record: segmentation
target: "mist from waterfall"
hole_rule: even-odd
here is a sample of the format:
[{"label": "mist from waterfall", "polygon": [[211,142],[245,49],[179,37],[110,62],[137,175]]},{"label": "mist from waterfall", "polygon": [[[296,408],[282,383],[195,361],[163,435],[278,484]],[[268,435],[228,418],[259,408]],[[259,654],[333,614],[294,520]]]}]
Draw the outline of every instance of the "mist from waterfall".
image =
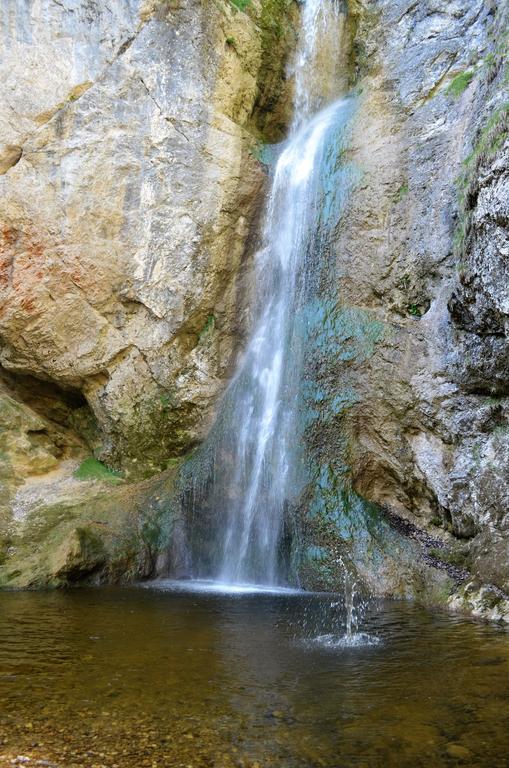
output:
[{"label": "mist from waterfall", "polygon": [[302,13],[302,28],[294,65],[295,89],[295,114],[289,137],[283,145],[273,171],[266,209],[261,247],[255,257],[256,298],[254,302],[252,332],[233,379],[223,399],[213,437],[213,472],[201,494],[196,492],[219,519],[219,540],[206,564],[194,569],[193,576],[211,578],[229,584],[253,583],[275,585],[285,581],[281,559],[281,548],[285,535],[285,520],[304,483],[301,425],[299,415],[306,337],[306,304],[315,289],[316,260],[320,258],[320,233],[323,222],[323,212],[329,203],[327,196],[327,170],[337,162],[338,134],[344,125],[349,106],[346,100],[333,100],[338,91],[338,66],[344,17],[339,0],[306,0]]}]

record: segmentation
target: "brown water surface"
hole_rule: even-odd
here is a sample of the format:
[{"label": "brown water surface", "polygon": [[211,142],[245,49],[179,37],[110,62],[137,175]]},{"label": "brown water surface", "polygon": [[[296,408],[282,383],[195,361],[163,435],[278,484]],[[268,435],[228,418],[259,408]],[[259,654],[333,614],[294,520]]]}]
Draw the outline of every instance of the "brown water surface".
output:
[{"label": "brown water surface", "polygon": [[373,603],[361,627],[376,644],[345,647],[326,634],[342,635],[336,623],[343,620],[329,595],[230,595],[179,593],[141,588],[38,593],[2,593],[0,597],[0,765],[53,765],[62,768],[105,766],[109,768],[176,767],[314,768],[479,766],[485,768],[509,766],[509,635],[503,630],[430,613],[406,603]]}]

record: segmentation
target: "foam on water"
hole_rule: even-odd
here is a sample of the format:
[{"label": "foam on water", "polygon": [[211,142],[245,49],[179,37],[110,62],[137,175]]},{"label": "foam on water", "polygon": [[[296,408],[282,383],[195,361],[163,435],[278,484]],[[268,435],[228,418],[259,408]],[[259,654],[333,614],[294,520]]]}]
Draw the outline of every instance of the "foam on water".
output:
[{"label": "foam on water", "polygon": [[161,580],[153,581],[143,585],[144,587],[166,591],[181,592],[212,593],[222,595],[252,595],[261,594],[284,595],[301,595],[305,593],[302,590],[284,587],[274,587],[263,585],[244,583],[235,584],[225,583],[209,580],[188,580],[162,579]]},{"label": "foam on water", "polygon": [[363,632],[357,632],[352,634],[346,633],[342,635],[328,634],[320,635],[316,637],[302,641],[305,645],[325,648],[335,650],[345,648],[356,648],[379,645],[381,642],[379,637]]}]

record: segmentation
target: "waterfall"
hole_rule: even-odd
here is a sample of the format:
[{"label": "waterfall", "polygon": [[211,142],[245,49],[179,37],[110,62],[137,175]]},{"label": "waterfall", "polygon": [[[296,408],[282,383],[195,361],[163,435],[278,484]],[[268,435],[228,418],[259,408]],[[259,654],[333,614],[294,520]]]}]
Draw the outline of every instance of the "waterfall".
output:
[{"label": "waterfall", "polygon": [[282,147],[274,169],[266,209],[261,248],[255,258],[256,297],[253,308],[254,321],[250,338],[222,403],[214,434],[213,476],[206,488],[206,505],[219,517],[220,539],[208,561],[195,576],[208,577],[227,583],[279,584],[284,578],[280,565],[285,516],[303,485],[301,427],[299,413],[305,355],[306,305],[315,289],[316,259],[320,257],[320,228],[327,199],[324,173],[328,163],[336,161],[335,135],[345,121],[346,101],[337,100],[339,47],[344,19],[339,0],[306,0],[303,8],[300,41],[295,60],[295,115],[289,137]]}]

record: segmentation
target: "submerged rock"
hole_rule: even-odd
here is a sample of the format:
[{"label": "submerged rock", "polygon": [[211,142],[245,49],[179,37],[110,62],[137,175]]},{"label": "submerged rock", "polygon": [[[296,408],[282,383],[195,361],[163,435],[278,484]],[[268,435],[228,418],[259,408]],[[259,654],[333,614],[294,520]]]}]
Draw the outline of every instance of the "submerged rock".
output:
[{"label": "submerged rock", "polygon": [[447,745],[446,750],[447,754],[454,759],[462,761],[471,759],[472,755],[471,751],[467,748],[459,744],[453,743]]}]

